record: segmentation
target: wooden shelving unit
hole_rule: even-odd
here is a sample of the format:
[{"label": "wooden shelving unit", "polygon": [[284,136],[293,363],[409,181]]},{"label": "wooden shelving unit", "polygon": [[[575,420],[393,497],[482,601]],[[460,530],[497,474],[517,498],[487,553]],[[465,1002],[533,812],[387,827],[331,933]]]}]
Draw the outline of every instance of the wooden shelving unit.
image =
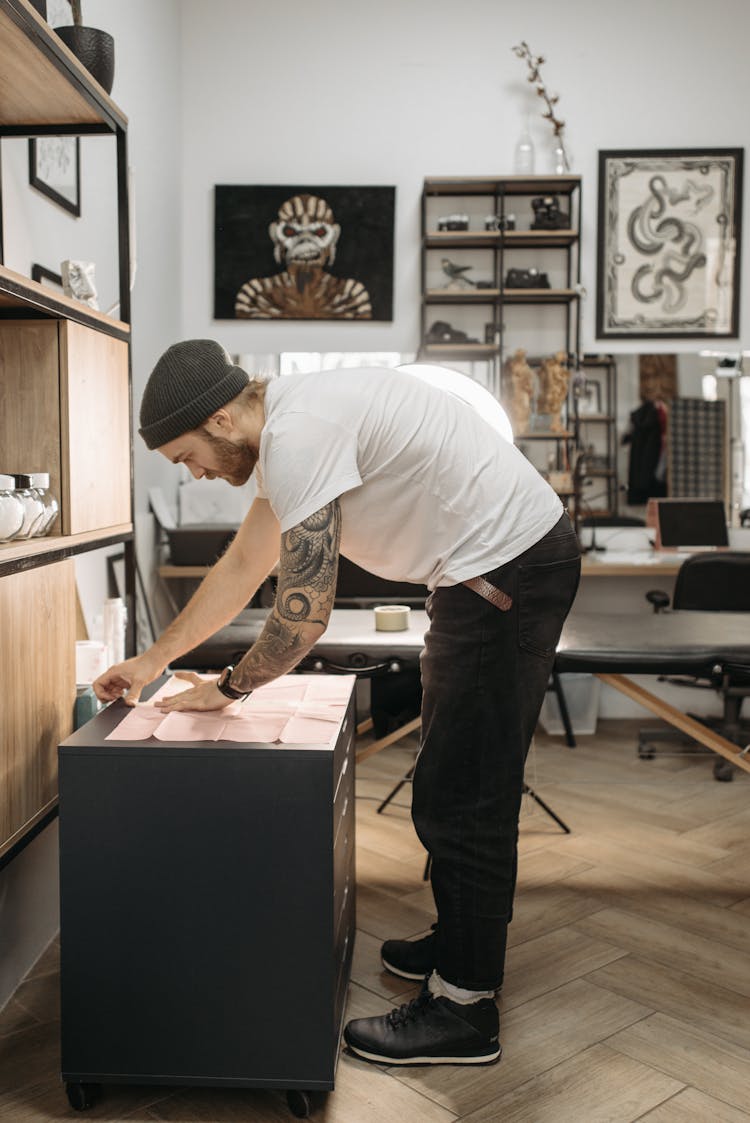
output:
[{"label": "wooden shelving unit", "polygon": [[125,546],[126,591],[132,620],[134,591],[131,373],[126,117],[26,0],[0,0],[0,138],[100,134],[111,135],[116,146],[120,320],[93,310],[4,266],[2,224],[10,219],[0,211],[0,455],[3,471],[48,471],[61,510],[50,537],[0,544],[0,752],[0,772],[4,779],[0,803],[0,865],[8,862],[55,813],[57,786],[57,744],[71,732],[75,692],[76,593],[73,556],[119,542]]},{"label": "wooden shelving unit", "polygon": [[[422,252],[421,257],[422,303],[420,355],[426,359],[467,361],[485,359],[488,369],[487,383],[499,399],[503,399],[502,370],[510,348],[506,347],[508,327],[515,308],[553,306],[560,319],[560,344],[554,349],[567,354],[567,365],[573,375],[577,371],[580,342],[580,244],[582,183],[579,175],[558,176],[448,177],[425,179],[422,194]],[[446,283],[442,288],[434,285],[442,254],[454,250],[484,251],[482,261],[491,263],[481,287]],[[521,228],[531,223],[530,216],[511,230],[504,229],[507,217],[524,198],[526,210],[530,214],[532,197],[553,195],[562,199],[569,215],[570,227],[550,230]],[[552,254],[558,264],[562,253],[563,269],[557,268],[556,287],[512,288],[505,285],[509,260],[518,268],[520,260],[516,251],[533,251],[536,256],[525,260],[537,267],[539,252]],[[455,328],[449,316],[449,309],[483,308],[485,312],[484,339],[476,342],[460,341],[436,343],[430,329],[437,318]],[[556,473],[571,471],[576,432],[570,409],[562,433],[535,431],[516,436],[517,442],[549,442]],[[469,229],[437,230],[438,210],[471,211]],[[487,213],[498,217],[500,230],[481,229],[478,207],[480,197]],[[532,337],[525,345],[527,352],[538,350],[540,342]],[[533,367],[541,360],[527,359]],[[478,331],[465,332],[471,339]],[[573,494],[560,492],[563,499]]]}]

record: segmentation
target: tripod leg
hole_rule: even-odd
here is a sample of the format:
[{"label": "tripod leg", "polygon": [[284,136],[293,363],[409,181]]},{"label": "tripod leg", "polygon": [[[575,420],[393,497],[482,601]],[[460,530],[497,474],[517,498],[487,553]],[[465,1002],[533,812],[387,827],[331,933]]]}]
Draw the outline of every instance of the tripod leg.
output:
[{"label": "tripod leg", "polygon": [[566,833],[571,833],[571,829],[567,825],[528,785],[524,783],[523,788],[523,792],[535,801],[561,828]]},{"label": "tripod leg", "polygon": [[553,688],[557,697],[561,716],[565,731],[567,745],[570,747],[576,747],[576,740],[573,732],[566,700],[558,672],[552,670],[552,680]]},{"label": "tripod leg", "polygon": [[378,814],[384,810],[405,784],[409,783],[412,779],[415,768],[415,764],[413,764],[407,773],[397,784],[386,797],[382,803],[378,806],[377,811]]}]

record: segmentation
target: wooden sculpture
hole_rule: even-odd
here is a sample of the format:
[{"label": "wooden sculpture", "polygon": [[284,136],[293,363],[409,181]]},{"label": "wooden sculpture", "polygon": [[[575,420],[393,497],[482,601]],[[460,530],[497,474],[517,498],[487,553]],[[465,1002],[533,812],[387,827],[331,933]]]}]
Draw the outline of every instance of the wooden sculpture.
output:
[{"label": "wooden sculpture", "polygon": [[510,418],[514,436],[528,432],[535,391],[535,373],[526,361],[527,352],[523,349],[517,349],[514,354],[507,359],[504,365],[505,405]]},{"label": "wooden sculpture", "polygon": [[561,416],[562,408],[567,396],[570,374],[569,370],[563,365],[567,357],[565,352],[558,352],[552,357],[542,360],[539,371],[540,390],[537,399],[537,413],[546,414],[550,417],[550,432],[561,432],[563,428]]}]

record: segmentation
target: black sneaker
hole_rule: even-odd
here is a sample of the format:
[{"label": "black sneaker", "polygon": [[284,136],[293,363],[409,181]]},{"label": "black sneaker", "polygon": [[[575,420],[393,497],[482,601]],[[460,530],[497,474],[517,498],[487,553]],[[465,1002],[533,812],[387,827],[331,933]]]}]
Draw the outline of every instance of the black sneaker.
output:
[{"label": "black sneaker", "polygon": [[418,997],[382,1016],[358,1019],[349,1022],[344,1031],[345,1042],[351,1051],[366,1060],[386,1064],[491,1064],[499,1060],[502,1051],[499,1041],[499,1014],[494,1000],[487,998],[469,1005],[456,1003],[444,997],[432,996],[426,981]]},{"label": "black sneaker", "polygon": [[435,931],[438,925],[432,924],[432,933],[418,940],[389,940],[384,942],[381,948],[381,961],[386,970],[395,975],[410,980],[421,980],[432,973],[436,966]]}]

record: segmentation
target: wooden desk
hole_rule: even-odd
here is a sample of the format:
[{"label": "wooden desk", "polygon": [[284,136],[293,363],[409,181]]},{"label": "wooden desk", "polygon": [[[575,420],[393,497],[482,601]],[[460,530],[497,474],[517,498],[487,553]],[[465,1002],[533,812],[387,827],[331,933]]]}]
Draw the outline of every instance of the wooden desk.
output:
[{"label": "wooden desk", "polygon": [[683,562],[690,555],[649,552],[645,551],[634,551],[629,559],[620,552],[608,551],[603,554],[585,554],[582,559],[582,576],[602,578],[623,577],[629,578],[642,577],[676,576]]},{"label": "wooden desk", "polygon": [[[688,554],[651,553],[644,551],[637,551],[632,554],[630,560],[621,552],[611,551],[611,558],[606,554],[586,554],[582,560],[582,576],[613,577],[675,576]],[[166,580],[183,578],[196,579],[204,577],[210,570],[211,566],[181,566],[168,563],[158,567],[158,575]]]}]

